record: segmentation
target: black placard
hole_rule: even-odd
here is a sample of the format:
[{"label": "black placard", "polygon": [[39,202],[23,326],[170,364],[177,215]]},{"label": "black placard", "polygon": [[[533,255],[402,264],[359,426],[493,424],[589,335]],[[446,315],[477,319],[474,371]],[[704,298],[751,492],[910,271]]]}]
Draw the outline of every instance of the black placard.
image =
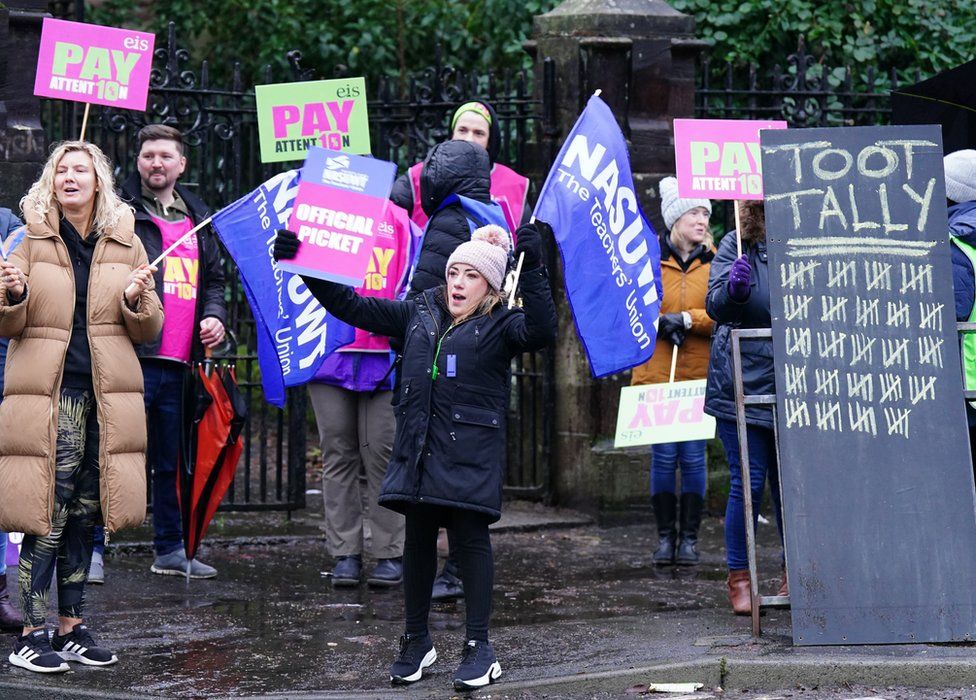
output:
[{"label": "black placard", "polygon": [[898,643],[969,640],[976,636],[976,498],[969,450],[955,320],[940,131],[936,126],[909,126],[763,131],[761,137],[770,274],[779,435],[794,642],[800,644]]}]

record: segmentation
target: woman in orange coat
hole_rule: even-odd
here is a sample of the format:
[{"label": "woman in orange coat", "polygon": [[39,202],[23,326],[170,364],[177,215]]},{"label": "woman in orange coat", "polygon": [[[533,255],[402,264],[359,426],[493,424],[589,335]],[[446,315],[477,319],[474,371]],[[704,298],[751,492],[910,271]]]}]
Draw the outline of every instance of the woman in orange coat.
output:
[{"label": "woman in orange coat", "polygon": [[[708,199],[685,199],[678,197],[676,178],[668,177],[660,182],[662,214],[668,232],[660,238],[663,297],[655,351],[651,360],[633,370],[632,385],[669,382],[673,349],[679,346],[674,381],[706,378],[713,323],[704,310],[711,260],[715,256],[708,224],[712,206]],[[654,444],[650,480],[650,492],[659,534],[659,545],[653,556],[654,563],[660,565],[693,565],[699,563],[697,540],[706,489],[706,440]],[[676,470],[681,466],[680,528],[676,526],[679,511],[676,490]]]}]

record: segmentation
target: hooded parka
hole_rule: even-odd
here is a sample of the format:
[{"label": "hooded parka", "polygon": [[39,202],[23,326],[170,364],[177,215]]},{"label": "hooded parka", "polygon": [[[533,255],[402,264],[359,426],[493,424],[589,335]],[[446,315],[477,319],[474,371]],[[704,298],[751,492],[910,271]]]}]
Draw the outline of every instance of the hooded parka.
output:
[{"label": "hooded parka", "polygon": [[421,186],[423,209],[430,218],[426,227],[417,263],[410,285],[410,293],[415,294],[442,284],[447,261],[457,246],[471,239],[471,229],[461,204],[456,202],[440,207],[446,198],[454,194],[485,203],[490,203],[490,166],[487,152],[478,145],[465,141],[449,141],[437,145],[430,153],[421,176]]},{"label": "hooded parka", "polygon": [[[4,398],[0,406],[0,529],[42,536],[50,534],[54,500],[56,443],[59,397],[74,308],[74,272],[65,243],[59,235],[59,213],[53,208],[45,218],[28,218],[28,233],[9,259],[27,276],[26,298],[11,306],[5,293],[0,293],[0,335],[11,338],[6,364]],[[91,355],[91,369],[99,423],[100,508],[109,532],[143,523],[146,509],[146,430],[142,372],[132,343],[151,342],[162,330],[162,307],[154,290],[144,289],[133,312],[122,297],[131,271],[147,261],[145,249],[133,232],[133,214],[127,207],[115,229],[101,231],[93,254],[88,289],[87,326]]]},{"label": "hooded parka", "polygon": [[339,319],[366,330],[399,339],[404,343],[399,399],[394,407],[396,430],[392,457],[380,492],[379,503],[402,513],[409,504],[424,503],[483,512],[493,521],[500,517],[502,489],[506,467],[506,413],[510,390],[511,359],[518,354],[542,349],[554,340],[556,328],[555,310],[544,268],[522,273],[520,285],[524,303],[523,309],[496,306],[490,314],[474,316],[454,326],[440,287],[427,291],[406,302],[356,296],[351,288],[303,277],[318,301]]}]

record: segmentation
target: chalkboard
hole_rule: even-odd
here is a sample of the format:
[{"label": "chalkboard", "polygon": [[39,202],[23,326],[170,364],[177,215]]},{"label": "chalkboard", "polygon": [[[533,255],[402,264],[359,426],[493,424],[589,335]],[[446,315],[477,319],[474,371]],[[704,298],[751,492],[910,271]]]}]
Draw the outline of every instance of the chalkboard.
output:
[{"label": "chalkboard", "polygon": [[976,499],[968,440],[955,321],[940,130],[932,125],[763,131],[761,136],[783,496],[794,642],[801,645],[955,641],[976,639]]}]

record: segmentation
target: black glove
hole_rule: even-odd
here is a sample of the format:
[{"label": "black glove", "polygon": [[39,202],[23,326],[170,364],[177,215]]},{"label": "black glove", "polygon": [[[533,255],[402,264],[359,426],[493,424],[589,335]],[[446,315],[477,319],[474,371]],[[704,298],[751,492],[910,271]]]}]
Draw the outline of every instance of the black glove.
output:
[{"label": "black glove", "polygon": [[517,243],[515,249],[516,264],[519,256],[524,254],[523,269],[528,270],[534,270],[541,266],[542,260],[542,255],[541,236],[537,226],[533,223],[527,223],[518,228],[516,234]]},{"label": "black glove", "polygon": [[275,260],[286,260],[294,258],[296,256],[300,243],[295,233],[285,229],[277,231],[273,249],[273,256]]},{"label": "black glove", "polygon": [[659,319],[658,328],[658,335],[668,340],[675,346],[680,346],[684,341],[687,331],[682,313],[670,313],[662,315]]}]

